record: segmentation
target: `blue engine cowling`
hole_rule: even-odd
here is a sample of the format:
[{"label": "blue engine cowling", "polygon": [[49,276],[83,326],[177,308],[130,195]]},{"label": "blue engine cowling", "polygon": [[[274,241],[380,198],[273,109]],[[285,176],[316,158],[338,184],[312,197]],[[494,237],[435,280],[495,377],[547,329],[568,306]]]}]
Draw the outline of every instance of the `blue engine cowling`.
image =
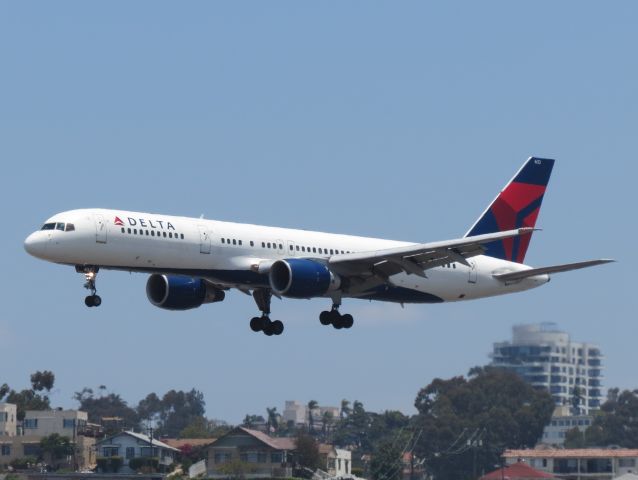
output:
[{"label": "blue engine cowling", "polygon": [[296,298],[309,298],[323,295],[329,291],[339,288],[340,284],[340,278],[331,272],[326,265],[313,260],[305,259],[287,259],[275,261],[270,268],[269,275],[269,282],[272,290],[278,295]]},{"label": "blue engine cowling", "polygon": [[186,310],[199,307],[204,303],[209,303],[221,301],[225,298],[224,292],[209,285],[204,280],[187,277],[156,274],[152,274],[147,281],[146,290],[147,296],[150,302],[154,305],[161,308],[171,310]]}]

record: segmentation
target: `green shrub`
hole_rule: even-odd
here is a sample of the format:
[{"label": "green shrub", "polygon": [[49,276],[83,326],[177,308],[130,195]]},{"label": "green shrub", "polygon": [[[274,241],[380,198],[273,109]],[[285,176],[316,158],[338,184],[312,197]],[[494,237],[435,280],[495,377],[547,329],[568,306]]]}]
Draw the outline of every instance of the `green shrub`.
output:
[{"label": "green shrub", "polygon": [[28,468],[28,464],[36,464],[38,459],[34,456],[25,456],[27,457],[18,458],[14,459],[10,464],[14,469],[20,470]]},{"label": "green shrub", "polygon": [[144,468],[149,469],[157,470],[159,463],[159,459],[156,457],[137,457],[129,460],[129,464],[128,465],[131,469],[136,471]]},{"label": "green shrub", "polygon": [[114,456],[110,457],[99,457],[95,460],[100,471],[104,473],[117,473],[123,464],[123,458],[119,456]]}]

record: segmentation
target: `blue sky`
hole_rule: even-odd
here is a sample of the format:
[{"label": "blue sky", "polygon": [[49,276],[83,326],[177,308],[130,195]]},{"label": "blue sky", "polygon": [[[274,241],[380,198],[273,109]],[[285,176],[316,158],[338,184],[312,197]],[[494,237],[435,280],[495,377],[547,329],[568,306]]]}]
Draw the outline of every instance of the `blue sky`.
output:
[{"label": "blue sky", "polygon": [[[637,5],[633,2],[216,2],[61,2],[0,2],[0,155],[2,166],[0,197],[5,227],[0,239],[4,273],[0,279],[0,381],[22,389],[32,371],[49,368],[57,375],[53,403],[71,408],[73,391],[104,384],[134,405],[147,393],[195,387],[205,394],[208,416],[235,421],[292,399],[338,405],[342,398],[361,400],[371,410],[398,409],[411,414],[416,393],[434,378],[465,374],[471,366],[485,364],[493,341],[508,339],[512,324],[553,320],[576,340],[598,342],[606,355],[606,386],[637,388],[636,253],[635,193],[638,109]],[[40,262],[23,252],[22,240],[55,212],[82,207],[120,208],[417,241],[432,241],[461,236],[525,159],[532,154],[558,159],[527,259],[535,266],[601,257],[617,258],[617,264],[557,276],[545,287],[513,296],[447,305],[405,305],[345,301],[342,311],[354,314],[356,327],[346,332],[320,326],[317,314],[328,306],[325,301],[273,301],[274,317],[286,322],[285,334],[276,338],[250,332],[247,322],[257,311],[250,297],[231,292],[225,302],[182,313],[166,312],[152,306],[145,297],[145,275],[101,271],[97,282],[104,306],[86,309],[81,277],[70,268]]]}]

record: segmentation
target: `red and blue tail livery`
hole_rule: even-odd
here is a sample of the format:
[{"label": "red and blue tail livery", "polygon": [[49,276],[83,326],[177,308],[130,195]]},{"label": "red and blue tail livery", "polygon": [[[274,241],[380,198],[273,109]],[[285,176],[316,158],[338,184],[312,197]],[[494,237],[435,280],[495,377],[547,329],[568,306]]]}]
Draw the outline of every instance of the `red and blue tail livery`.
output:
[{"label": "red and blue tail livery", "polygon": [[[545,191],[548,184],[554,163],[553,159],[531,157],[527,161],[486,210],[467,233],[467,237],[522,228],[534,228],[538,216]],[[529,235],[503,239],[485,244],[485,255],[522,264],[532,235]]]}]

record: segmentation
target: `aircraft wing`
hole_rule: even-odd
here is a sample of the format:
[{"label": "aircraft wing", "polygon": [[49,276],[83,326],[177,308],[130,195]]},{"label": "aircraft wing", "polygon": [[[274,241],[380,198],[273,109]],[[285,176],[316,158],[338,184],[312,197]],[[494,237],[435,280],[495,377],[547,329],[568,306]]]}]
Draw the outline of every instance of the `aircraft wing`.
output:
[{"label": "aircraft wing", "polygon": [[367,277],[375,277],[385,282],[389,277],[398,273],[404,272],[426,278],[425,270],[440,266],[444,264],[456,262],[469,266],[467,258],[482,254],[485,250],[484,244],[497,240],[524,235],[528,235],[533,232],[534,228],[521,228],[511,230],[445,241],[411,245],[374,251],[345,254],[331,257],[328,262],[330,269],[336,273],[346,277],[360,277],[362,281]]},{"label": "aircraft wing", "polygon": [[592,260],[566,264],[534,268],[520,271],[495,274],[493,276],[498,279],[507,282],[522,280],[522,279],[537,275],[555,273],[569,271],[614,262],[612,259],[599,259],[595,260]]}]

